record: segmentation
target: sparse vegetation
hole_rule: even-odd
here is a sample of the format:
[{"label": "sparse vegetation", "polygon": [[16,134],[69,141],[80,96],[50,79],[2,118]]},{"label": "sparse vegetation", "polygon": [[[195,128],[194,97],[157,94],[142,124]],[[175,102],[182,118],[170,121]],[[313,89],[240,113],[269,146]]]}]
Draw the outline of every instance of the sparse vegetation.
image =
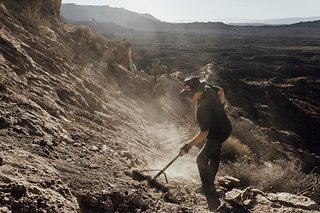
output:
[{"label": "sparse vegetation", "polygon": [[147,70],[151,70],[149,72],[153,77],[153,85],[155,85],[157,81],[157,80],[161,75],[162,74],[163,74],[167,73],[167,66],[161,63],[161,60],[157,58],[158,59],[153,60],[152,64],[150,68]]},{"label": "sparse vegetation", "polygon": [[25,10],[24,9],[21,15],[21,22],[26,25],[32,26],[38,29],[42,26],[45,26],[50,27],[51,25],[50,20],[47,18],[45,16],[42,12],[40,7],[35,7],[27,6]]},{"label": "sparse vegetation", "polygon": [[231,163],[222,163],[220,170],[220,175],[230,175],[239,179],[244,186],[253,186],[262,190],[266,192],[286,192],[308,196],[318,203],[320,202],[320,177],[315,174],[305,174],[301,171],[301,167],[299,162],[289,161],[283,160],[279,160],[272,162],[262,162],[258,160],[251,158],[246,157],[242,157]]},{"label": "sparse vegetation", "polygon": [[227,141],[223,143],[222,147],[221,156],[223,160],[235,160],[239,157],[244,156],[249,156],[251,155],[251,151],[249,147],[244,144],[241,143],[239,139],[233,136],[231,136]]},{"label": "sparse vegetation", "polygon": [[77,37],[81,39],[81,43],[87,44],[86,45],[90,48],[89,49],[98,54],[102,54],[105,50],[105,46],[107,42],[106,38],[99,33],[95,32],[94,32],[88,27],[85,26],[75,27],[74,33],[78,36]]},{"label": "sparse vegetation", "polygon": [[48,27],[46,26],[40,26],[39,28],[43,34],[44,34],[50,38],[52,40],[56,41],[57,37],[54,31]]}]

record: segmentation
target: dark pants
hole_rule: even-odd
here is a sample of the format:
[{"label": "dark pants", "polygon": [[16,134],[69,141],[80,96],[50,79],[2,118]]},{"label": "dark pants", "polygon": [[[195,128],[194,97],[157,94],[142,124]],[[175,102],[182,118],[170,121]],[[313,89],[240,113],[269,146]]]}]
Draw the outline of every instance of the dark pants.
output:
[{"label": "dark pants", "polygon": [[197,164],[202,184],[203,191],[205,195],[211,194],[215,192],[214,181],[217,172],[219,167],[220,155],[221,146],[222,142],[218,140],[208,139],[207,140],[205,144],[199,153],[197,157]]}]

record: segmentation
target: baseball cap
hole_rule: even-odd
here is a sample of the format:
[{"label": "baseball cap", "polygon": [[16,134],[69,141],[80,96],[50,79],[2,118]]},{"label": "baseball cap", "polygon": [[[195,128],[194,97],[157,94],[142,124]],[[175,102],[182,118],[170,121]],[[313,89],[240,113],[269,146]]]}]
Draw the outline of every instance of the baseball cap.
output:
[{"label": "baseball cap", "polygon": [[197,91],[201,91],[203,86],[203,83],[201,83],[199,78],[195,76],[188,76],[184,81],[184,87],[180,92],[181,95],[185,97],[187,96],[192,97]]}]

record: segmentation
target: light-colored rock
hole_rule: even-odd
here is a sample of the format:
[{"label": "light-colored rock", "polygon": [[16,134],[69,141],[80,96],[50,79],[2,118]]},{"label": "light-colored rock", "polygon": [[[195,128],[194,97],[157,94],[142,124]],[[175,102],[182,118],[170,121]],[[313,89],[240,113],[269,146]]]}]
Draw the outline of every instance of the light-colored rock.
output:
[{"label": "light-colored rock", "polygon": [[220,185],[227,188],[233,188],[241,186],[240,180],[236,178],[229,176],[222,176],[224,177],[219,177],[217,181],[219,185]]},{"label": "light-colored rock", "polygon": [[242,190],[238,189],[232,189],[232,190],[226,193],[226,199],[229,200],[240,201],[242,192]]},{"label": "light-colored rock", "polygon": [[313,210],[319,210],[320,208],[320,206],[315,202],[309,198],[308,197],[291,194],[289,193],[282,192],[280,193],[268,193],[267,196],[268,199],[274,202],[277,202],[281,204],[298,208]]},{"label": "light-colored rock", "polygon": [[0,210],[1,213],[4,212],[2,213],[11,212],[8,207],[1,207]]},{"label": "light-colored rock", "polygon": [[130,152],[126,151],[122,151],[120,154],[121,156],[126,158],[131,159],[133,158],[133,156]]},{"label": "light-colored rock", "polygon": [[260,195],[257,195],[256,198],[256,202],[262,205],[271,206],[272,206],[273,203],[264,196]]},{"label": "light-colored rock", "polygon": [[99,151],[99,148],[96,146],[92,146],[88,149],[91,151],[96,151],[94,152]]},{"label": "light-colored rock", "polygon": [[249,190],[253,193],[254,196],[259,195],[265,195],[265,192],[262,191],[258,189],[252,188],[254,189]]},{"label": "light-colored rock", "polygon": [[97,164],[91,164],[88,166],[92,169],[97,169],[101,167]]},{"label": "light-colored rock", "polygon": [[103,145],[101,149],[102,152],[106,152],[108,147],[105,145]]},{"label": "light-colored rock", "polygon": [[39,28],[41,32],[47,36],[48,36],[48,38],[54,41],[56,41],[57,37],[54,31],[48,27],[46,26],[40,26]]}]

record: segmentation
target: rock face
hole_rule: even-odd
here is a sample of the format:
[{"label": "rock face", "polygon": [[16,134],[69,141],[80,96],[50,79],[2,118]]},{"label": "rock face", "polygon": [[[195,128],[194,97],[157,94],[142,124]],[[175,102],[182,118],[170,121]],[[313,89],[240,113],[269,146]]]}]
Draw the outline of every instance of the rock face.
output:
[{"label": "rock face", "polygon": [[[246,117],[253,121],[255,124],[270,130],[266,132],[273,139],[296,148],[302,148],[319,155],[320,151],[319,146],[319,142],[320,134],[318,130],[320,127],[319,94],[319,73],[315,72],[313,73],[304,72],[301,66],[295,66],[277,65],[280,64],[290,64],[286,58],[280,57],[271,62],[260,61],[256,58],[250,59],[244,59],[242,63],[229,57],[222,57],[218,60],[224,61],[224,72],[219,72],[222,80],[227,91],[228,98],[232,105],[242,108],[246,111]],[[293,53],[298,58],[303,58],[302,53]],[[312,60],[306,60],[302,63],[314,64]],[[288,132],[287,137],[279,130]],[[317,69],[319,69],[320,64],[316,62]],[[285,73],[282,69],[286,69]],[[300,61],[296,60],[297,64]]]},{"label": "rock face", "polygon": [[[126,93],[132,96],[136,91],[127,88],[130,81],[148,91],[148,83],[126,69],[128,65],[128,43],[123,42],[115,43],[109,42],[88,29],[66,26],[61,23],[44,28],[20,23],[18,15],[27,7],[39,7],[47,16],[58,17],[60,1],[1,1],[0,23],[1,27],[0,36],[0,167],[0,211],[25,212],[79,212],[83,205],[98,206],[101,211],[108,212],[119,210],[122,199],[126,198],[123,212],[131,212],[140,206],[131,205],[126,191],[135,191],[133,181],[123,173],[137,164],[136,155],[143,161],[142,152],[129,148],[139,141],[139,146],[145,147],[150,135],[135,124],[146,125],[131,105],[137,103],[124,95],[122,88],[126,88]],[[84,189],[100,191],[104,188],[108,193],[98,200],[91,196],[86,196],[82,203],[78,203],[82,196],[80,192]],[[111,196],[113,191],[121,192],[121,196]],[[128,127],[125,134],[120,132]],[[121,83],[117,84],[117,79],[122,79]]]},{"label": "rock face", "polygon": [[[318,144],[320,136],[318,131],[320,118],[319,110],[316,110],[319,101],[319,79],[312,77],[296,77],[290,72],[285,76],[267,70],[261,71],[254,71],[258,68],[256,62],[251,62],[249,58],[246,63],[233,59],[229,54],[222,54],[215,59],[224,63],[210,63],[196,73],[211,83],[220,85],[224,88],[229,106],[227,110],[233,126],[233,135],[237,137],[240,141],[248,146],[252,152],[256,154],[259,158],[266,160],[283,159],[299,159],[302,164],[302,170],[306,173],[315,172],[319,172],[320,158],[318,155],[320,151]],[[269,69],[274,69],[272,64],[266,64],[262,63],[261,66],[265,66]],[[301,81],[309,83],[296,83]],[[298,93],[304,94],[301,97]]]},{"label": "rock face", "polygon": [[[55,17],[55,7],[61,2],[51,2],[47,6],[41,1],[0,1],[5,4],[0,6],[0,120],[0,204],[2,212],[140,212],[149,209],[151,213],[159,210],[179,212],[183,207],[177,206],[173,207],[165,203],[160,193],[153,193],[145,184],[134,181],[128,171],[138,165],[146,167],[145,155],[154,157],[159,150],[155,146],[159,139],[155,137],[150,126],[154,125],[154,116],[166,121],[172,121],[176,127],[176,118],[167,112],[167,108],[150,98],[151,90],[150,83],[139,75],[128,70],[129,64],[128,51],[129,43],[125,41],[114,43],[88,29],[59,23],[45,26],[22,24],[19,15],[23,7],[40,5],[42,10],[46,10]],[[178,83],[172,80],[170,83],[178,87]]]}]

